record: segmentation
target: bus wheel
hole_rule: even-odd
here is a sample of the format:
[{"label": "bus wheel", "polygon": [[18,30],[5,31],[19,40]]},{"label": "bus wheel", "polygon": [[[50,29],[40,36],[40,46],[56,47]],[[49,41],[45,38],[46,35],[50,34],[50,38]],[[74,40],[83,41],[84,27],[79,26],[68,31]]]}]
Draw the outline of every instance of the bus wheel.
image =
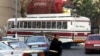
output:
[{"label": "bus wheel", "polygon": [[62,46],[63,49],[71,49],[71,43],[63,43]]}]

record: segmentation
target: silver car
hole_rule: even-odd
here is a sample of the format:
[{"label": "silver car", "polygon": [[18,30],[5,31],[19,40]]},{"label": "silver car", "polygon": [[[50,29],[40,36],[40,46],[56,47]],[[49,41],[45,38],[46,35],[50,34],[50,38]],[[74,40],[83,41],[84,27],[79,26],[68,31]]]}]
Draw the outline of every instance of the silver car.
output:
[{"label": "silver car", "polygon": [[20,41],[0,41],[12,47],[13,49],[18,50],[30,50],[30,49],[24,42]]},{"label": "silver car", "polygon": [[11,47],[15,50],[21,50],[25,53],[26,53],[30,56],[37,56],[38,54],[39,53],[44,51],[40,50],[31,50],[24,42],[20,41],[1,41],[1,42],[6,44],[7,45]]},{"label": "silver car", "polygon": [[48,38],[45,36],[30,36],[32,37],[28,37],[26,41],[26,44],[33,50],[43,50],[45,56],[49,56],[48,55],[49,41]]},{"label": "silver car", "polygon": [[45,36],[30,36],[32,37],[28,37],[26,41],[26,44],[30,47],[31,47],[32,50],[39,50],[48,51],[49,46],[49,42],[47,37]]},{"label": "silver car", "polygon": [[9,46],[1,42],[0,43],[0,56],[24,56],[25,52],[24,54],[23,51],[19,50],[15,50],[13,49]]}]

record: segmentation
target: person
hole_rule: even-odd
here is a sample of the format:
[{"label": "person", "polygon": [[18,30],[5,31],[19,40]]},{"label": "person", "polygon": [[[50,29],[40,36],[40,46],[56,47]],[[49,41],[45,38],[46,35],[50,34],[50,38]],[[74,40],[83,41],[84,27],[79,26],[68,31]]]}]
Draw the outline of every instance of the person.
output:
[{"label": "person", "polygon": [[63,42],[59,41],[59,36],[60,35],[56,34],[55,33],[54,38],[51,42],[49,49],[49,52],[48,56],[61,56],[62,52],[62,47],[61,49],[62,43]]}]

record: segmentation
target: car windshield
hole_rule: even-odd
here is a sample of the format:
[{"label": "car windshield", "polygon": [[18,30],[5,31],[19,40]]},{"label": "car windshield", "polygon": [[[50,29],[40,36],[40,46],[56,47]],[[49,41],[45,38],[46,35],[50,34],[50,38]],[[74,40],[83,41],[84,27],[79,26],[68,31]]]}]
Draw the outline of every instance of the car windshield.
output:
[{"label": "car windshield", "polygon": [[91,36],[87,39],[90,40],[100,40],[100,36]]},{"label": "car windshield", "polygon": [[0,50],[14,50],[12,48],[1,42],[0,43]]},{"label": "car windshield", "polygon": [[25,43],[21,42],[9,42],[9,45],[13,48],[21,48],[28,49],[28,47]]},{"label": "car windshield", "polygon": [[29,37],[26,42],[28,43],[37,42],[45,42],[46,41],[44,37],[40,36],[42,37]]}]

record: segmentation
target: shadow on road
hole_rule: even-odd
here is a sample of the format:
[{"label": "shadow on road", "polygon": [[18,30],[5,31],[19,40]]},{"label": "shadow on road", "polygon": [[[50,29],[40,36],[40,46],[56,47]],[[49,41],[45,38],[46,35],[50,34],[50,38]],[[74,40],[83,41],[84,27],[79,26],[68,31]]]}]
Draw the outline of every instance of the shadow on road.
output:
[{"label": "shadow on road", "polygon": [[73,46],[69,49],[64,48],[63,50],[81,50],[85,47],[81,46]]}]

